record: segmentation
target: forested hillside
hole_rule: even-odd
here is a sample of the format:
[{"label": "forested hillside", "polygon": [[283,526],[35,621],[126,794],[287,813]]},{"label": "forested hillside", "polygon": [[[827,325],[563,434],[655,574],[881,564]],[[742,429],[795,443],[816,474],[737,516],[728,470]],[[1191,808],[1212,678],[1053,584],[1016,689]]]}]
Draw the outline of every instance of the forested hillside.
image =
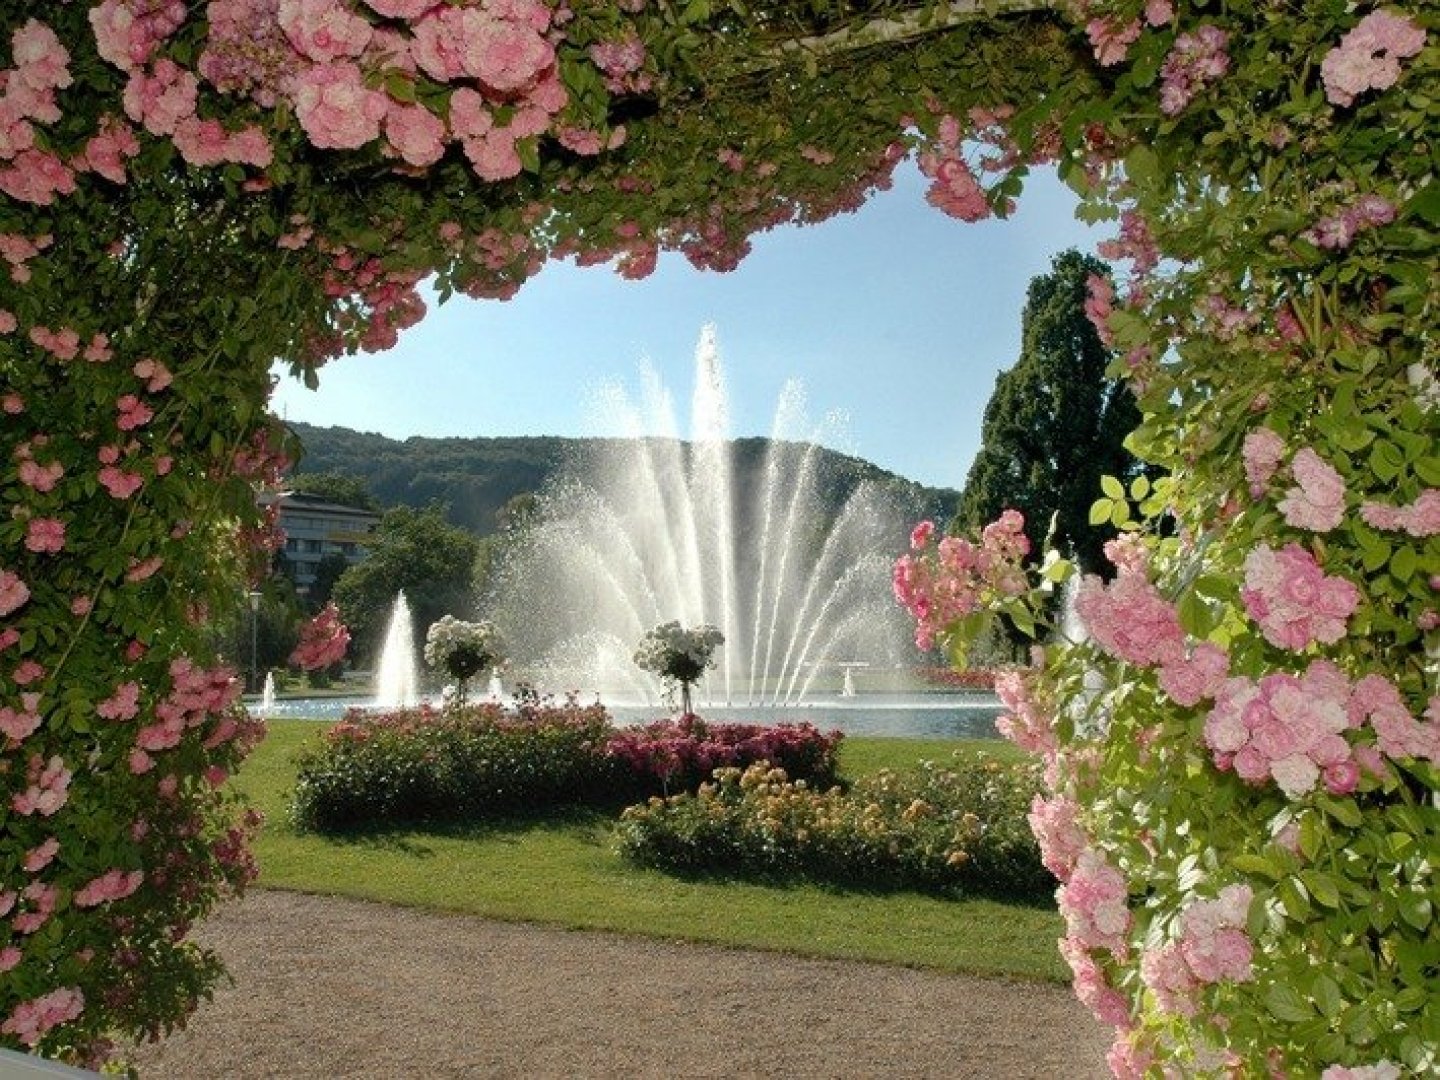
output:
[{"label": "forested hillside", "polygon": [[[321,427],[296,422],[290,425],[305,450],[293,472],[339,474],[361,478],[382,507],[405,505],[419,507],[437,501],[447,506],[450,522],[484,536],[498,528],[498,512],[515,496],[538,492],[565,462],[606,454],[614,440],[552,437],[431,438],[414,436],[403,441],[341,427]],[[889,488],[920,516],[948,521],[957,506],[959,493],[953,489],[927,488],[860,459],[824,449],[817,460],[818,487],[832,507],[837,509],[857,486],[866,480]],[[756,437],[737,440],[736,482],[748,486],[760,483],[767,439]]]}]

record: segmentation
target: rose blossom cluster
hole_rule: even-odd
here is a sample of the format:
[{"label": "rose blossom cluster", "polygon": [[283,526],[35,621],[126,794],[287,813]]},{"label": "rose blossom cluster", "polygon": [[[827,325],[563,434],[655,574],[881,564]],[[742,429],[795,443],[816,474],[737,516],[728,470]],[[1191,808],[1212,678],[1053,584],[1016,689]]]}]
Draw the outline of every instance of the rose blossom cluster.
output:
[{"label": "rose blossom cluster", "polygon": [[1246,611],[1259,626],[1266,640],[1281,648],[1298,651],[1315,642],[1333,644],[1345,636],[1347,621],[1359,605],[1361,594],[1355,585],[1343,577],[1325,575],[1312,553],[1294,542],[1277,551],[1262,543],[1246,558],[1244,583],[1240,595]]},{"label": "rose blossom cluster", "polygon": [[1053,726],[1053,715],[1034,694],[1034,674],[1020,670],[1008,669],[995,673],[994,689],[1005,711],[996,721],[997,732],[1021,748],[1051,758],[1059,747]]},{"label": "rose blossom cluster", "polygon": [[238,699],[241,689],[231,670],[222,666],[205,670],[184,657],[178,657],[168,666],[172,684],[169,694],[154,706],[155,721],[139,729],[128,764],[132,774],[143,774],[153,767],[151,754],[176,747],[187,730],[199,727],[214,715],[225,711]]},{"label": "rose blossom cluster", "polygon": [[1229,71],[1230,61],[1227,51],[1229,39],[1228,33],[1214,26],[1202,25],[1194,31],[1180,34],[1161,68],[1160,109],[1167,116],[1177,115],[1203,90],[1224,76]]},{"label": "rose blossom cluster", "polygon": [[1339,526],[1344,517],[1345,482],[1340,473],[1311,448],[1305,447],[1297,452],[1291,462],[1291,471],[1297,486],[1288,489],[1278,506],[1287,524],[1317,532],[1326,532]]},{"label": "rose blossom cluster", "polygon": [[11,806],[14,812],[23,816],[38,815],[48,817],[56,813],[68,800],[68,789],[73,775],[59,755],[54,755],[47,762],[41,755],[35,754],[29,760],[27,770],[27,789],[12,796]]},{"label": "rose blossom cluster", "polygon": [[79,907],[94,907],[100,904],[128,897],[138,889],[144,878],[143,870],[123,871],[117,868],[112,869],[90,881],[74,894],[73,901]]},{"label": "rose blossom cluster", "polygon": [[70,194],[76,189],[72,170],[54,154],[36,146],[34,124],[53,124],[62,117],[56,102],[56,91],[70,86],[69,53],[49,27],[31,18],[14,32],[11,39],[13,67],[0,73],[0,190],[15,199],[40,205],[51,205],[56,195]]},{"label": "rose blossom cluster", "polygon": [[675,620],[657,626],[646,632],[632,658],[638,666],[663,678],[674,679],[683,683],[693,681],[714,663],[714,652],[725,640],[722,630],[709,624],[701,624],[691,628],[685,628]]},{"label": "rose blossom cluster", "polygon": [[1018,595],[1026,590],[1023,562],[1030,549],[1021,513],[1009,509],[984,528],[979,546],[961,537],[946,536],[932,549],[930,544],[936,530],[932,521],[921,522],[911,533],[911,553],[900,557],[895,564],[891,582],[896,600],[910,611],[917,623],[915,640],[918,647],[928,651],[949,626],[997,599]]},{"label": "rose blossom cluster", "polygon": [[1418,539],[1423,539],[1440,534],[1440,489],[1427,488],[1413,503],[1397,507],[1371,501],[1362,504],[1361,517],[1368,524],[1377,529],[1392,531],[1402,531]]},{"label": "rose blossom cluster", "polygon": [[[404,168],[424,168],[441,159],[448,144],[458,143],[478,174],[489,181],[511,178],[522,170],[519,141],[546,133],[570,99],[559,77],[554,43],[562,17],[542,0],[519,0],[462,6],[399,0],[365,1],[370,11],[390,21],[382,24],[346,0],[216,0],[207,7],[208,38],[192,73],[157,52],[185,18],[185,5],[169,0],[106,0],[90,13],[100,54],[131,77],[124,96],[128,114],[154,134],[171,137],[188,163],[202,165],[231,161],[266,168],[273,157],[269,141],[257,126],[234,131],[197,113],[201,77],[222,93],[247,96],[268,110],[288,101],[309,142],[324,149],[358,149],[376,142]],[[633,33],[592,47],[591,56],[612,93],[638,93],[650,89],[644,44]],[[104,174],[123,183],[124,159],[134,153],[124,130],[111,127],[95,149]],[[449,106],[439,114],[395,86],[425,78],[451,86]],[[617,142],[597,136],[596,149]]]},{"label": "rose blossom cluster", "polygon": [[1088,847],[1077,857],[1069,880],[1058,888],[1057,897],[1060,912],[1066,919],[1068,936],[1083,947],[1105,949],[1116,955],[1124,955],[1128,948],[1126,939],[1132,920],[1127,903],[1127,889],[1124,876],[1099,851]]},{"label": "rose blossom cluster", "polygon": [[1148,667],[1180,660],[1184,654],[1185,636],[1173,604],[1164,598],[1143,572],[1122,572],[1107,584],[1095,575],[1086,575],[1075,594],[1074,609],[1090,635],[1103,650],[1125,661]]},{"label": "rose blossom cluster", "polygon": [[1107,348],[1113,344],[1113,334],[1107,322],[1114,309],[1115,293],[1113,284],[1107,276],[1092,274],[1087,277],[1087,295],[1084,304],[1084,312],[1100,340]]},{"label": "rose blossom cluster", "polygon": [[1357,727],[1366,722],[1374,729],[1379,750],[1393,759],[1418,758],[1440,764],[1440,696],[1431,697],[1423,722],[1416,719],[1409,711],[1395,686],[1382,676],[1372,674],[1362,677],[1355,685],[1348,704],[1351,725]]},{"label": "rose blossom cluster", "polygon": [[1359,233],[1391,223],[1397,217],[1397,208],[1393,203],[1379,195],[1371,193],[1362,196],[1339,212],[1319,219],[1313,227],[1301,233],[1301,237],[1322,248],[1336,250],[1348,247]]},{"label": "rose blossom cluster", "polygon": [[1039,845],[1043,864],[1063,884],[1069,881],[1082,853],[1089,847],[1089,839],[1079,823],[1078,816],[1081,808],[1077,802],[1063,796],[1048,798],[1037,794],[1033,799],[1027,818]]},{"label": "rose blossom cluster", "polygon": [[289,662],[307,670],[320,670],[343,660],[350,642],[350,633],[340,620],[340,614],[334,603],[330,601],[316,616],[301,627],[299,642],[289,658]]},{"label": "rose blossom cluster", "polygon": [[1283,438],[1271,429],[1261,427],[1246,434],[1242,446],[1242,458],[1251,496],[1258,499],[1263,493],[1270,480],[1278,470],[1285,457],[1285,444]]},{"label": "rose blossom cluster", "polygon": [[84,996],[78,988],[65,987],[57,989],[37,998],[21,1002],[0,1027],[0,1033],[14,1036],[27,1046],[35,1046],[46,1033],[55,1027],[78,1018],[84,1009]]},{"label": "rose blossom cluster", "polygon": [[1248,885],[1236,884],[1224,887],[1216,899],[1196,901],[1186,907],[1180,918],[1180,934],[1177,940],[1159,948],[1148,950],[1141,958],[1141,978],[1165,1011],[1185,1016],[1193,1016],[1196,1010],[1193,994],[1200,986],[1225,981],[1247,982],[1253,978],[1252,962],[1253,946],[1245,928],[1253,893]]},{"label": "rose blossom cluster", "polygon": [[1365,91],[1387,89],[1399,79],[1400,61],[1418,54],[1424,46],[1426,32],[1411,19],[1385,9],[1368,13],[1326,56],[1321,65],[1321,76],[1328,100],[1335,105],[1348,108]]},{"label": "rose blossom cluster", "polygon": [[1076,593],[1073,607],[1090,637],[1108,654],[1143,667],[1156,667],[1162,689],[1174,702],[1188,708],[1216,695],[1229,672],[1229,654],[1209,641],[1189,644],[1175,608],[1150,581],[1148,553],[1138,539],[1123,534],[1105,545],[1105,552],[1117,569],[1117,575],[1108,585],[1092,574],[1085,577]]},{"label": "rose blossom cluster", "polygon": [[1401,1080],[1403,1074],[1399,1066],[1388,1060],[1382,1060],[1371,1065],[1349,1067],[1336,1065],[1328,1067],[1321,1075],[1321,1080]]},{"label": "rose blossom cluster", "polygon": [[932,181],[925,197],[930,204],[948,215],[967,222],[975,222],[991,217],[992,210],[985,192],[971,167],[962,154],[962,131],[958,119],[948,115],[941,118],[938,136],[933,145],[919,155],[918,162],[922,174]]},{"label": "rose blossom cluster", "polygon": [[17,744],[27,738],[39,728],[42,719],[39,712],[40,695],[32,692],[20,695],[21,705],[19,709],[8,706],[0,706],[0,733],[13,743]]},{"label": "rose blossom cluster", "polygon": [[1353,791],[1359,779],[1360,763],[1376,764],[1363,750],[1358,756],[1345,737],[1346,731],[1359,726],[1365,717],[1360,704],[1352,705],[1351,687],[1340,670],[1328,661],[1314,660],[1303,674],[1273,673],[1255,681],[1240,676],[1226,681],[1204,723],[1204,739],[1221,771],[1233,769],[1238,777],[1255,785],[1272,779],[1292,799],[1312,790],[1322,778],[1328,791],[1339,796]]},{"label": "rose blossom cluster", "polygon": [[19,284],[27,283],[33,274],[26,263],[53,244],[53,236],[49,234],[40,235],[33,239],[14,233],[0,233],[0,258],[9,264],[11,280]]}]

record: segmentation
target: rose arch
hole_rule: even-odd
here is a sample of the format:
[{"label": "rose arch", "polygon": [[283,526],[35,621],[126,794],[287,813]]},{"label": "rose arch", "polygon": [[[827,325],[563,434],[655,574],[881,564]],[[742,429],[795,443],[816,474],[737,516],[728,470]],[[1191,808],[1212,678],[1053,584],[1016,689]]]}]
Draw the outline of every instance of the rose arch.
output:
[{"label": "rose arch", "polygon": [[[1154,486],[1108,482],[1095,511],[1125,526],[1112,580],[1077,584],[1084,642],[1049,647],[1004,682],[1012,736],[1044,755],[1051,792],[1032,812],[1070,929],[1063,945],[1081,997],[1117,1032],[1113,1068],[1345,1076],[1434,1071],[1439,1043],[1440,700],[1436,697],[1440,571],[1440,461],[1437,456],[1437,4],[1315,2],[790,0],[15,0],[0,15],[0,968],[0,1044],[95,1063],[113,1038],[163,1032],[185,1017],[222,969],[186,937],[190,925],[251,876],[247,818],[224,784],[260,733],[238,706],[234,675],[205,650],[207,620],[235,608],[274,538],[251,493],[286,461],[286,435],[265,409],[274,359],[311,381],[329,359],[387,345],[424,312],[416,285],[503,300],[551,258],[646,274],[664,250],[716,271],[736,266],[756,231],[854,209],[915,151],[938,210],[970,220],[1007,212],[1030,167],[1052,162],[1092,216],[1117,223],[1106,256],[1128,262],[1119,295],[1096,281],[1091,315],[1117,347],[1146,414],[1134,448],[1167,472]],[[1010,522],[973,541],[917,539],[896,580],[927,638],[955,650],[983,617],[1030,621],[1039,589],[1068,576],[1063,560],[1029,581]]]}]

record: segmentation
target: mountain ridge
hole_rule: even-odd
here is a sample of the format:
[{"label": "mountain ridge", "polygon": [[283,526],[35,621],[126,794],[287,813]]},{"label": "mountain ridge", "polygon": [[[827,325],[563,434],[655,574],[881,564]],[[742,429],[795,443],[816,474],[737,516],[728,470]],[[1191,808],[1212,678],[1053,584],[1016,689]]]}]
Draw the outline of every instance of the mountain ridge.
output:
[{"label": "mountain ridge", "polygon": [[[287,424],[304,450],[290,475],[334,473],[361,478],[382,508],[402,505],[420,507],[436,502],[447,506],[447,517],[454,524],[482,536],[498,531],[500,511],[515,497],[540,492],[567,465],[631,440],[602,437],[539,436],[415,436],[399,439],[337,425],[323,426],[291,421]],[[880,484],[903,498],[917,516],[949,521],[961,495],[956,489],[928,487],[855,456],[818,446],[817,467],[824,489],[837,506],[861,483]],[[772,440],[761,435],[735,439],[737,474],[743,483],[757,471]]]}]

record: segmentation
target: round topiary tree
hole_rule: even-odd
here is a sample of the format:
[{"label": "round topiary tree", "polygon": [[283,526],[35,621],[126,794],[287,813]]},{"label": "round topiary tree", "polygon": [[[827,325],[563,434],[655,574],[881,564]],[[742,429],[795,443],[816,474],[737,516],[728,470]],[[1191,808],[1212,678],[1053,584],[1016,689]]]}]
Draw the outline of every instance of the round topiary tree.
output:
[{"label": "round topiary tree", "polygon": [[692,687],[713,663],[714,650],[724,643],[724,634],[713,625],[703,624],[687,629],[674,620],[648,630],[639,644],[633,657],[636,665],[679,687],[681,715],[693,716]]},{"label": "round topiary tree", "polygon": [[452,701],[456,706],[465,704],[468,681],[483,671],[499,664],[503,658],[503,645],[497,628],[488,621],[468,622],[446,615],[428,628],[423,656],[427,664],[455,679]]},{"label": "round topiary tree", "polygon": [[[1437,1032],[1435,684],[1437,553],[1436,356],[1435,5],[1317,2],[1297,6],[1094,0],[1051,11],[1038,2],[600,0],[576,6],[521,0],[217,0],[202,7],[158,0],[58,4],[21,0],[0,12],[0,493],[9,512],[0,523],[0,1038],[9,1045],[94,1063],[112,1038],[159,1033],[183,1019],[220,971],[185,931],[250,874],[241,817],[223,783],[258,733],[235,703],[235,682],[202,633],[210,614],[238,605],[274,537],[251,486],[277,473],[287,440],[264,408],[275,358],[313,383],[327,359],[388,344],[424,310],[414,286],[430,276],[442,296],[508,297],[550,257],[648,272],[663,249],[715,270],[736,266],[755,231],[853,208],[915,150],[937,209],[969,220],[1007,212],[1031,166],[1052,161],[1095,217],[1119,217],[1119,236],[1102,254],[1132,268],[1119,296],[1097,283],[1090,301],[1146,416],[1131,445],[1169,475],[1156,489],[1109,486],[1096,510],[1143,538],[1115,546],[1116,582],[1081,585],[1079,611],[1091,638],[1004,683],[1018,733],[1051,756],[1055,795],[1035,811],[1063,889],[1078,989],[1119,1032],[1114,1065],[1339,1074],[1354,1067],[1433,1069]],[[929,574],[943,593],[976,572],[1010,619],[1029,619],[1025,583],[992,578],[985,546],[941,542]]]}]

